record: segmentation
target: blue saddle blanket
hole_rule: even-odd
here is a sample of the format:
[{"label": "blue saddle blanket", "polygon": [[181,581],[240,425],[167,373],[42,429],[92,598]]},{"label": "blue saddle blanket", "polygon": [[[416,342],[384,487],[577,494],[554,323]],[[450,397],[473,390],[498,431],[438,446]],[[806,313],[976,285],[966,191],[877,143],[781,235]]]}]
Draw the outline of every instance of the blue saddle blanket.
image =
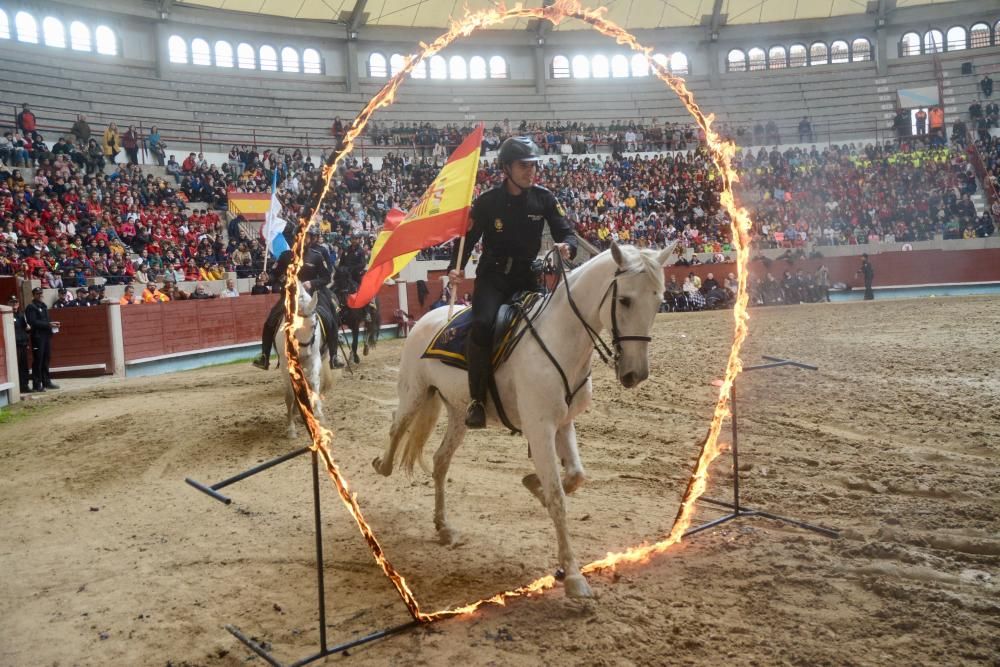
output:
[{"label": "blue saddle blanket", "polygon": [[[505,304],[500,308],[495,322],[492,359],[492,367],[494,371],[508,358],[521,337],[518,332],[526,314],[530,311],[541,296],[538,292],[525,292],[515,296],[512,303]],[[448,365],[467,370],[468,364],[465,353],[466,341],[472,326],[472,309],[470,306],[455,314],[435,335],[422,355],[423,358],[437,359]]]}]

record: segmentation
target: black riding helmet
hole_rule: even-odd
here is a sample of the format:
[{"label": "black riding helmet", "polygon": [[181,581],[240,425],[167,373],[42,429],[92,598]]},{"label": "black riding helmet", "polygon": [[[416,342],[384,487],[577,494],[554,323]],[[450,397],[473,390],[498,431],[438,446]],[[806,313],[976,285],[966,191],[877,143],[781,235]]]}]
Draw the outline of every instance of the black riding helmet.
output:
[{"label": "black riding helmet", "polygon": [[543,154],[540,148],[535,144],[533,140],[525,136],[511,137],[507,139],[501,144],[498,155],[501,166],[507,166],[516,161],[539,161],[543,158]]}]

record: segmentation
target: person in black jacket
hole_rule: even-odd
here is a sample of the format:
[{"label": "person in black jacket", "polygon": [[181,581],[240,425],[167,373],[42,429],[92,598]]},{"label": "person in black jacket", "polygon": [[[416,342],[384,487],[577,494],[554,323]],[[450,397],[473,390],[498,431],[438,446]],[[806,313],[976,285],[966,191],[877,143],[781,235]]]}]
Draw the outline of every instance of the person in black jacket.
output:
[{"label": "person in black jacket", "polygon": [[470,403],[465,420],[467,427],[475,429],[486,427],[485,405],[494,322],[500,306],[518,291],[537,289],[538,277],[532,265],[540,252],[543,227],[547,223],[559,254],[567,260],[575,255],[577,241],[572,225],[567,221],[562,207],[550,191],[534,184],[537,163],[542,157],[542,151],[529,137],[510,137],[502,143],[498,157],[506,178],[501,185],[480,195],[472,205],[472,227],[466,235],[463,254],[459,258],[456,245],[449,267],[450,288],[457,291],[461,271],[467,263],[476,243],[482,240],[483,252],[477,268],[472,304],[473,320],[466,351],[469,370]]},{"label": "person in black jacket", "polygon": [[42,392],[48,389],[60,388],[52,382],[49,373],[49,369],[51,350],[51,339],[53,332],[53,323],[49,321],[48,308],[42,299],[43,288],[37,287],[32,290],[33,298],[32,303],[27,306],[25,313],[27,324],[29,328],[33,359],[32,368],[33,392]]},{"label": "person in black jacket", "polygon": [[13,309],[17,364],[20,392],[26,394],[31,392],[29,381],[28,351],[30,340],[29,332],[25,315],[21,309],[18,297],[15,295],[10,297],[8,305]]},{"label": "person in black jacket", "polygon": [[[329,287],[332,278],[333,262],[326,247],[319,242],[321,236],[319,226],[313,222],[307,230],[307,238],[302,267],[299,272],[298,279],[310,293],[318,293],[319,299],[317,310],[327,332],[327,346],[329,350],[331,367],[336,364],[335,345],[335,335],[339,327],[335,320],[336,313]],[[254,359],[253,365],[264,370],[269,369],[269,359],[277,330],[284,316],[284,299],[279,299],[266,319],[262,334],[262,348],[260,356]],[[288,265],[292,259],[292,250],[285,250],[271,269],[272,291],[284,293]]]}]

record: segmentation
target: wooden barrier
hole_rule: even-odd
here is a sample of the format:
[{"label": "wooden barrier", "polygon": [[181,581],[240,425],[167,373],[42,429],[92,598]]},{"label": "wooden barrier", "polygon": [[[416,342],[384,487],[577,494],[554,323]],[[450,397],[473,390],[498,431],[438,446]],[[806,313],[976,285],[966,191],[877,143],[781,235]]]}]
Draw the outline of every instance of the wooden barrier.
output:
[{"label": "wooden barrier", "polygon": [[[16,344],[14,340],[7,341],[6,327],[2,326],[3,322],[0,322],[0,386],[7,384],[9,382],[18,382],[18,376],[17,369],[8,369],[7,360],[7,350],[15,348]],[[0,308],[0,318],[6,319],[12,317],[6,308]]]},{"label": "wooden barrier", "polygon": [[108,311],[109,306],[104,306],[49,309],[50,320],[60,322],[60,331],[53,335],[50,370],[53,375],[69,375],[80,376],[110,374],[114,372]]},{"label": "wooden barrier", "polygon": [[126,364],[180,354],[208,351],[259,341],[263,323],[278,295],[255,296],[243,295],[238,298],[182,301],[160,304],[146,304],[122,307],[122,334]]}]

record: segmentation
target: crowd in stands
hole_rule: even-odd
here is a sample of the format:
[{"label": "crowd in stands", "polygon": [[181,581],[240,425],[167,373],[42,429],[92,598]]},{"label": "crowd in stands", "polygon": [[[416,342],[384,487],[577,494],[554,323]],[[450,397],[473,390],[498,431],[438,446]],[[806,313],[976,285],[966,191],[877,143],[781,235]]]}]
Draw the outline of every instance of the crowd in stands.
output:
[{"label": "crowd in stands", "polygon": [[[0,172],[0,272],[40,280],[43,287],[74,290],[95,281],[112,284],[217,280],[234,271],[239,278],[256,277],[262,270],[266,250],[258,237],[249,238],[238,217],[225,228],[218,209],[224,209],[230,192],[268,192],[276,177],[285,220],[297,221],[321,184],[321,169],[299,150],[259,150],[253,146],[233,146],[224,164],[210,165],[202,154],[190,153],[179,163],[154,126],[146,137],[110,124],[97,139],[83,115],[50,149],[39,134],[33,112],[25,104],[15,129],[0,146],[0,161],[9,166]],[[747,207],[754,221],[753,236],[756,246],[796,248],[826,245],[921,241],[942,234],[946,239],[992,235],[995,222],[988,211],[979,216],[970,198],[978,186],[964,143],[956,140],[951,145],[893,144],[745,150],[736,154],[738,203]],[[555,192],[580,236],[602,249],[615,241],[659,248],[677,239],[679,255],[689,248],[721,262],[731,257],[729,219],[719,203],[721,180],[695,129],[670,123],[645,125],[613,121],[609,126],[501,124],[487,130],[485,142],[492,146],[510,134],[531,133],[550,155],[541,165],[538,182]],[[371,127],[373,141],[391,147],[415,143],[429,147],[424,158],[408,150],[388,153],[377,170],[368,158],[351,156],[341,165],[334,189],[318,214],[325,239],[337,256],[356,238],[369,247],[389,208],[408,209],[419,197],[468,128],[394,124]],[[598,158],[557,155],[559,146],[580,141],[589,152],[595,143],[610,142],[614,152]],[[986,134],[978,143],[993,178],[1000,174],[1000,143]],[[477,180],[481,191],[502,182],[498,163],[482,163]],[[776,139],[770,123],[759,128],[729,128],[738,140]],[[136,158],[144,147],[166,168],[164,178],[145,173]],[[16,166],[35,166],[33,183],[25,182]],[[423,257],[447,257],[446,247],[426,250]],[[628,155],[629,150],[669,151],[649,157]],[[209,210],[190,210],[189,202],[204,202]],[[126,154],[122,164],[114,163],[120,149]],[[799,131],[812,133],[805,117]]]}]

